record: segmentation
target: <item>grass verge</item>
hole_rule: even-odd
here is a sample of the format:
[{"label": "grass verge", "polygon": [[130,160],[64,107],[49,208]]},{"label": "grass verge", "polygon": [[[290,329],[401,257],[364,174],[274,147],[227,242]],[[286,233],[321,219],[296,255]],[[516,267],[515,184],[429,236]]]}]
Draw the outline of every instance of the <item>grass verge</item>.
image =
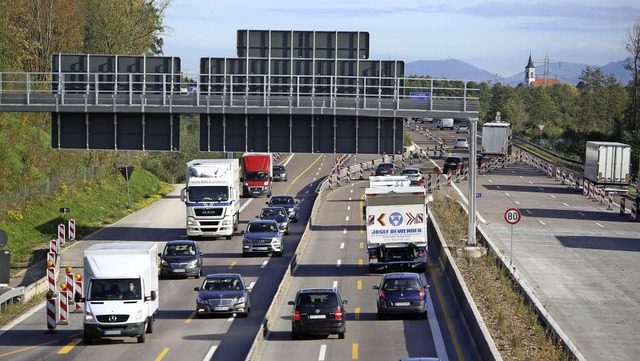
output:
[{"label": "grass verge", "polygon": [[[452,252],[455,261],[491,335],[504,361],[539,360],[548,360],[567,361],[573,359],[552,337],[539,318],[533,306],[529,304],[519,290],[517,285],[502,267],[500,260],[489,254],[479,258],[473,258],[462,252]],[[468,219],[467,214],[458,202],[455,193],[448,191],[436,191],[430,206],[446,242],[451,248],[465,248]]]}]

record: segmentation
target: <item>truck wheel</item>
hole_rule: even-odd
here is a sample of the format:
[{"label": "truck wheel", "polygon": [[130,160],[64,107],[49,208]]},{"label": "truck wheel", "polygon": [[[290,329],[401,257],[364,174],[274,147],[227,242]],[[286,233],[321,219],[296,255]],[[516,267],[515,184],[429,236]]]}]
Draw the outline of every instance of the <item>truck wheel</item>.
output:
[{"label": "truck wheel", "polygon": [[153,333],[154,329],[154,318],[155,317],[152,316],[148,317],[146,328],[146,333],[150,333],[149,334]]},{"label": "truck wheel", "polygon": [[375,273],[377,272],[377,268],[375,266],[369,265],[369,273]]},{"label": "truck wheel", "polygon": [[142,334],[137,337],[137,343],[144,343],[145,341],[145,332],[142,333]]}]

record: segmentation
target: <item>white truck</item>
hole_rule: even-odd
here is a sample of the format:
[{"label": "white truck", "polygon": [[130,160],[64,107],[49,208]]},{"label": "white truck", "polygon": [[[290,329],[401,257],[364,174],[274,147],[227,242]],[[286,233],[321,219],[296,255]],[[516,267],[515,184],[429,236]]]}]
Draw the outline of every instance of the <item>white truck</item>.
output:
[{"label": "white truck", "polygon": [[367,235],[367,248],[369,260],[369,272],[373,273],[381,271],[402,270],[417,272],[425,272],[427,262],[427,214],[426,193],[423,187],[395,186],[376,186],[366,188],[364,200],[365,204],[364,210]]},{"label": "white truck", "polygon": [[504,157],[511,153],[512,132],[510,123],[502,122],[490,122],[484,124],[482,128],[481,143],[481,153],[486,156],[499,156]]},{"label": "white truck", "polygon": [[453,130],[454,128],[454,119],[452,118],[442,118],[438,124],[438,128],[442,129],[443,130],[448,128],[449,129]]},{"label": "white truck", "polygon": [[186,232],[188,238],[205,237],[217,238],[226,237],[229,241],[238,229],[240,213],[240,201],[242,186],[240,175],[241,170],[239,159],[199,159],[187,162],[186,173],[186,186],[181,192],[181,200],[186,204]]},{"label": "white truck", "polygon": [[631,167],[631,146],[623,143],[613,142],[587,141],[586,145],[584,169],[584,178],[599,187],[603,187],[606,192],[627,193],[630,183]]},{"label": "white truck", "polygon": [[91,344],[95,338],[114,337],[136,337],[138,343],[145,343],[145,333],[152,333],[154,328],[154,320],[158,310],[159,300],[158,262],[157,255],[159,250],[156,242],[121,242],[117,243],[99,243],[92,245],[84,251],[84,295],[75,301],[84,302],[85,312],[83,325],[84,344]]}]

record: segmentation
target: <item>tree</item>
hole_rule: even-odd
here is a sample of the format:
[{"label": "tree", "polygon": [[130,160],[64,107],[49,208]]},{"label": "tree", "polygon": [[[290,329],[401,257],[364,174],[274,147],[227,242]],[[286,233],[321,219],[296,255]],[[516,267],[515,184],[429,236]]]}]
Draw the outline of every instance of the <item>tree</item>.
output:
[{"label": "tree", "polygon": [[159,37],[169,29],[162,24],[164,12],[173,0],[84,0],[87,20],[84,37],[86,47],[85,51],[89,53],[106,54],[145,55],[157,55],[162,54],[163,39]]},{"label": "tree", "polygon": [[631,54],[626,60],[625,68],[632,72],[632,80],[628,87],[629,89],[630,100],[627,108],[625,126],[627,132],[623,132],[623,140],[632,145],[635,151],[632,152],[634,168],[638,163],[638,154],[640,151],[640,21],[636,21],[630,29],[628,35],[628,43],[625,48]]}]

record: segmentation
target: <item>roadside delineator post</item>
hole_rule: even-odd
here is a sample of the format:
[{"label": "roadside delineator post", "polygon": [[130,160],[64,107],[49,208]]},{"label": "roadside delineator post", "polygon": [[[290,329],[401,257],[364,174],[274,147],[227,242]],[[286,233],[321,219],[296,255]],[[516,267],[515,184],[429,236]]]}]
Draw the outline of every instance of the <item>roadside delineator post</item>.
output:
[{"label": "roadside delineator post", "polygon": [[584,179],[583,194],[585,196],[589,196],[589,181],[586,179]]},{"label": "roadside delineator post", "polygon": [[[81,298],[84,292],[83,287],[83,282],[82,275],[78,272],[75,276],[75,288],[74,286],[75,295],[79,298]],[[75,304],[75,308],[74,313],[82,313],[82,307],[81,302],[75,302],[75,300],[74,299]]]},{"label": "roadside delineator post", "polygon": [[57,333],[56,329],[57,323],[57,300],[53,291],[49,290],[46,294],[46,320],[47,328],[48,330],[44,333],[53,334]]},{"label": "roadside delineator post", "polygon": [[635,222],[636,220],[637,211],[636,207],[636,203],[634,202],[632,202],[631,205],[631,212],[630,217],[631,215],[631,221]]},{"label": "roadside delineator post", "polygon": [[68,224],[68,238],[70,241],[75,240],[76,233],[75,230],[75,220],[73,219],[69,219]]},{"label": "roadside delineator post", "polygon": [[68,291],[66,283],[62,283],[60,286],[59,298],[60,310],[59,320],[58,324],[65,325],[69,325],[69,319],[68,306],[69,308],[68,299]]},{"label": "roadside delineator post", "polygon": [[432,192],[432,174],[428,174],[427,183],[427,192],[430,193]]},{"label": "roadside delineator post", "polygon": [[60,247],[64,246],[65,242],[65,225],[63,224],[59,224],[58,227],[58,241],[59,247]]},{"label": "roadside delineator post", "polygon": [[48,290],[52,292],[53,293],[55,293],[56,287],[55,283],[56,279],[55,278],[55,267],[54,269],[55,262],[48,261],[46,267],[48,283]]},{"label": "roadside delineator post", "polygon": [[620,216],[624,216],[625,214],[625,199],[626,198],[622,197],[620,199],[620,210],[619,214]]},{"label": "roadside delineator post", "polygon": [[610,192],[608,194],[608,202],[607,210],[613,210],[613,194],[614,193]]},{"label": "roadside delineator post", "polygon": [[71,266],[67,266],[65,270],[66,276],[66,282],[68,293],[68,298],[69,304],[71,304],[75,301],[73,301],[74,291],[74,278],[73,269]]}]

